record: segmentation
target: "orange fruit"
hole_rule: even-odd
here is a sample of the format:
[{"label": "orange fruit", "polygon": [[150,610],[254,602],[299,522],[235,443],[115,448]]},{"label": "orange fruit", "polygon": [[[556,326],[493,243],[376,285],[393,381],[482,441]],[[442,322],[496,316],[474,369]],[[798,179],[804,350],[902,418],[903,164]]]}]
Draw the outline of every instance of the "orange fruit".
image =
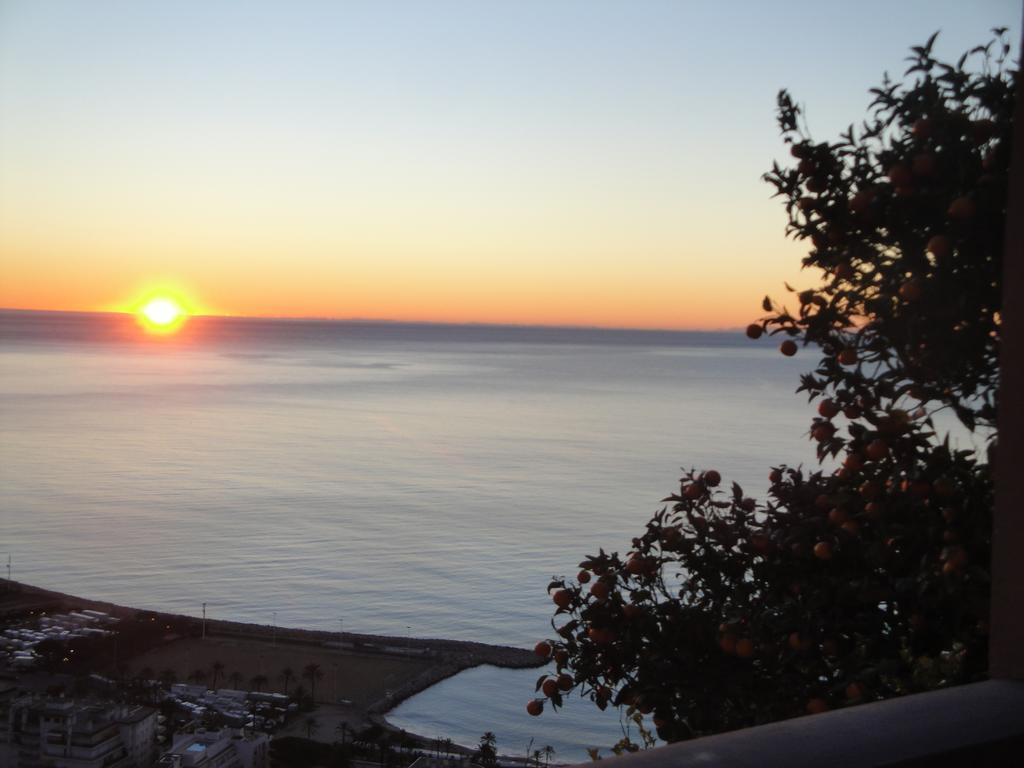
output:
[{"label": "orange fruit", "polygon": [[852,214],[857,215],[861,214],[867,211],[875,197],[875,193],[867,190],[861,190],[856,193],[850,198],[849,205],[849,209]]},{"label": "orange fruit", "polygon": [[733,655],[736,653],[737,645],[737,639],[734,634],[727,632],[720,637],[719,644],[721,650],[728,655]]},{"label": "orange fruit", "polygon": [[820,698],[815,697],[808,700],[806,707],[807,714],[819,714],[830,710],[830,707],[826,701]]},{"label": "orange fruit", "polygon": [[922,287],[920,281],[914,279],[910,279],[903,283],[899,289],[899,295],[904,301],[913,302],[920,300],[922,293]]},{"label": "orange fruit", "polygon": [[872,461],[881,461],[889,455],[889,447],[887,441],[880,439],[875,439],[868,444],[865,450],[868,459]]},{"label": "orange fruit", "polygon": [[915,155],[912,160],[912,171],[915,176],[928,178],[934,176],[937,170],[937,162],[935,156],[931,153],[926,152]]},{"label": "orange fruit", "polygon": [[910,187],[913,182],[913,175],[910,169],[905,164],[899,163],[890,167],[887,174],[893,186],[897,188],[901,188]]},{"label": "orange fruit", "polygon": [[818,404],[818,414],[825,418],[834,418],[840,411],[840,406],[831,399],[827,399]]},{"label": "orange fruit", "polygon": [[949,237],[942,235],[936,235],[930,238],[926,246],[926,250],[934,255],[936,259],[943,260],[947,258],[951,255],[953,248],[953,244]]},{"label": "orange fruit", "polygon": [[961,196],[952,201],[947,211],[948,217],[958,221],[965,221],[973,218],[976,213],[976,203],[970,198],[965,196]]}]

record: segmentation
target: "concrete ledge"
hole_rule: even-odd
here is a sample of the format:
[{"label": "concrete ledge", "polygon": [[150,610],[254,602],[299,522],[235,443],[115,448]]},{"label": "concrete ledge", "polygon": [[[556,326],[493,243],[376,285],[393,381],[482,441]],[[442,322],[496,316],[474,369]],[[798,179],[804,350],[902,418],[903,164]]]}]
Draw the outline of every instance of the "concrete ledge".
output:
[{"label": "concrete ledge", "polygon": [[1011,765],[1024,754],[1024,681],[994,680],[898,698],[711,736],[611,759],[612,764],[626,768],[661,768],[686,766],[752,768],[827,766],[831,768],[877,766]]}]

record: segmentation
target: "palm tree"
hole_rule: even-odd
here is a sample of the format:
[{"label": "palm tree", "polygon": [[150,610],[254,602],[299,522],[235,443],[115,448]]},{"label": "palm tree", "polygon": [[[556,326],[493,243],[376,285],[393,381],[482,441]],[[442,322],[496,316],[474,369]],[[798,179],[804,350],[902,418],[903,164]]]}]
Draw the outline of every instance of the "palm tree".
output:
[{"label": "palm tree", "polygon": [[410,736],[407,732],[403,730],[400,737],[399,746],[401,751],[411,754],[415,750],[418,745],[417,740]]},{"label": "palm tree", "polygon": [[543,749],[543,751],[545,758],[545,764],[547,767],[550,763],[550,758],[554,755],[556,750],[550,745],[546,745]]},{"label": "palm tree", "polygon": [[224,664],[218,660],[215,660],[212,665],[213,680],[212,689],[217,691],[217,685],[220,674],[222,674],[225,668]]},{"label": "palm tree", "polygon": [[268,679],[266,675],[261,674],[257,674],[251,678],[250,683],[252,686],[256,688],[257,692],[262,692],[262,687],[268,683]]},{"label": "palm tree", "polygon": [[310,696],[315,704],[315,692],[316,682],[324,677],[319,664],[311,663],[304,667],[302,674],[303,678],[309,680],[311,687],[311,692]]},{"label": "palm tree", "polygon": [[288,689],[290,680],[294,678],[295,674],[291,667],[285,667],[281,673],[281,677],[284,682],[284,693],[287,697],[288,693]]},{"label": "palm tree", "polygon": [[304,722],[306,728],[307,738],[311,739],[313,734],[318,730],[319,726],[317,719],[312,716],[308,716]]},{"label": "palm tree", "polygon": [[292,693],[292,697],[299,706],[302,707],[307,694],[303,685],[299,684],[295,688]]},{"label": "palm tree", "polygon": [[231,673],[228,677],[228,679],[233,689],[239,689],[243,681],[244,677],[241,673],[236,670]]},{"label": "palm tree", "polygon": [[542,750],[538,749],[534,749],[532,753],[532,757],[536,766],[539,768],[541,762]]},{"label": "palm tree", "polygon": [[195,669],[188,675],[187,679],[192,682],[196,684],[200,684],[206,681],[207,675],[206,671],[202,669]]},{"label": "palm tree", "polygon": [[350,732],[350,728],[345,721],[341,721],[335,728],[335,732],[341,734],[341,746],[344,747],[346,743],[346,734]]},{"label": "palm tree", "polygon": [[390,756],[390,745],[392,740],[389,732],[382,730],[378,735],[377,739],[380,749],[380,762],[382,765],[386,765]]},{"label": "palm tree", "polygon": [[487,768],[491,768],[497,764],[496,741],[496,735],[489,731],[484,733],[480,740],[477,756],[480,764]]}]

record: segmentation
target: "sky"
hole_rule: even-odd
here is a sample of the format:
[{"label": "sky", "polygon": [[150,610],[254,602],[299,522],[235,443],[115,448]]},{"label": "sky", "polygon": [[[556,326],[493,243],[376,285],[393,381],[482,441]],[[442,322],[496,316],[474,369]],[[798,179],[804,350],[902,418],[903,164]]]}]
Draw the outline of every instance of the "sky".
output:
[{"label": "sky", "polygon": [[155,292],[171,291],[195,313],[557,325],[708,329],[738,327],[758,317],[764,293],[784,296],[783,283],[812,284],[816,276],[798,270],[804,247],[784,238],[785,210],[760,177],[785,151],[775,123],[775,96],[785,86],[805,107],[812,136],[824,141],[861,118],[884,71],[902,75],[907,49],[941,29],[935,51],[948,59],[989,38],[993,26],[1009,26],[1012,41],[1020,40],[1020,0],[812,2],[600,0],[289,2],[0,0],[0,308],[125,311]]}]

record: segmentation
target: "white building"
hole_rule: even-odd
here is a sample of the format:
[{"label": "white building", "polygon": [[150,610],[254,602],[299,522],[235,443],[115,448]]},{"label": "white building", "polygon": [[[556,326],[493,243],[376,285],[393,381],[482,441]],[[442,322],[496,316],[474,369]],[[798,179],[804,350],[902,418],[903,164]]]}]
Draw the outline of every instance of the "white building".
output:
[{"label": "white building", "polygon": [[269,763],[269,737],[262,733],[243,733],[229,729],[218,731],[203,731],[178,735],[174,740],[172,747],[160,757],[158,766],[174,768],[266,768]]},{"label": "white building", "polygon": [[83,704],[68,700],[49,700],[24,695],[7,704],[7,727],[0,732],[6,742],[0,752],[5,764],[2,768],[33,768],[37,766],[51,768],[146,768],[151,765],[156,753],[157,710],[147,707],[100,704]]}]

